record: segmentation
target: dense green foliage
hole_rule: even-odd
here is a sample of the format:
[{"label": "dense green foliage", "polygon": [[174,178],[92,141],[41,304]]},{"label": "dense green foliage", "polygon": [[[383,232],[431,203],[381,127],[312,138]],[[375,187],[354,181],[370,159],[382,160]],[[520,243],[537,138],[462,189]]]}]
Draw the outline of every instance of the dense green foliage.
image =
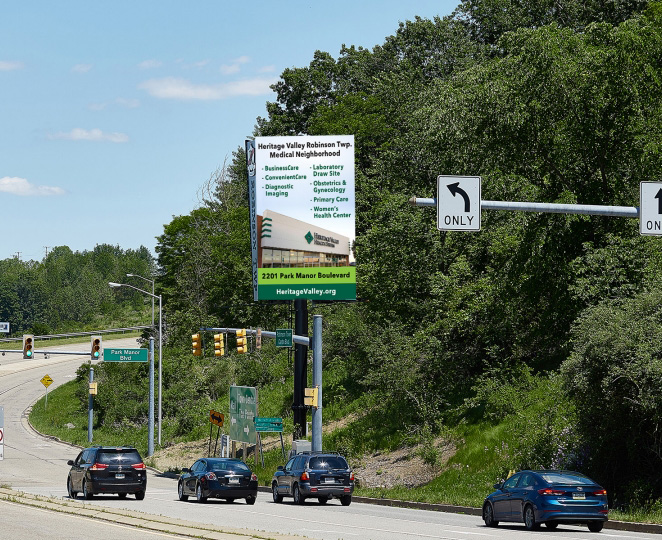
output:
[{"label": "dense green foliage", "polygon": [[[308,66],[286,69],[274,87],[277,101],[267,104],[267,118],[258,118],[255,135],[355,134],[358,303],[312,306],[324,316],[325,417],[350,415],[356,420],[329,436],[326,442],[351,455],[443,436],[474,441],[458,452],[429,490],[457,484],[470,461],[482,491],[513,467],[574,467],[603,482],[618,505],[662,498],[662,363],[662,324],[656,287],[662,274],[662,249],[657,238],[639,236],[636,220],[569,215],[484,212],[481,233],[437,232],[434,211],[408,206],[410,196],[432,197],[438,174],[481,175],[483,199],[637,206],[639,181],[657,180],[662,164],[662,3],[639,0],[583,1],[464,0],[451,17],[402,22],[395,34],[371,50],[343,46],[338,58],[318,50]],[[289,306],[251,302],[246,176],[243,150],[237,150],[231,163],[211,176],[202,207],[167,224],[158,244],[159,285],[169,321],[165,384],[167,415],[183,426],[173,437],[196,426],[190,411],[224,399],[230,382],[268,387],[277,397],[268,414],[289,416],[288,364],[274,349],[217,362],[191,359],[186,351],[191,332],[202,325],[275,327],[289,324]],[[140,421],[140,413],[117,405],[130,399],[125,393],[102,403],[106,422]],[[466,501],[467,492],[445,502]]]},{"label": "dense green foliage", "polygon": [[[93,328],[107,327],[121,317],[126,322],[126,311],[123,307],[139,311],[142,317],[144,299],[141,293],[129,290],[116,293],[108,286],[108,282],[127,283],[127,272],[147,277],[154,274],[155,267],[153,258],[146,248],[124,250],[117,246],[102,244],[95,247],[92,251],[74,252],[66,246],[54,247],[42,261],[21,261],[15,258],[0,261],[0,320],[10,322],[12,335],[19,336],[25,333],[44,334],[77,331],[89,326]],[[145,283],[137,283],[138,288]]]}]

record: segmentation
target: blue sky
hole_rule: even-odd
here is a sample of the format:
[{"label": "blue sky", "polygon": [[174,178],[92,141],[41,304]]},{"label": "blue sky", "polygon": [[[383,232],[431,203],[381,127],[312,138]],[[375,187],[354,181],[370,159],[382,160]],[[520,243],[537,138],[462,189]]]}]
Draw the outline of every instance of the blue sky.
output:
[{"label": "blue sky", "polygon": [[397,30],[400,21],[449,15],[460,0],[314,1],[251,2],[142,0],[85,1],[67,0],[60,2],[37,0],[4,3],[0,15],[0,260],[20,255],[20,260],[41,260],[52,247],[66,245],[75,251],[90,250],[102,242],[133,250],[143,244],[155,255],[156,238],[173,216],[187,214],[199,204],[199,189],[252,132],[257,116],[265,116],[265,102],[275,100],[269,87],[286,68],[307,66],[318,49],[337,57],[342,44],[372,48]]}]

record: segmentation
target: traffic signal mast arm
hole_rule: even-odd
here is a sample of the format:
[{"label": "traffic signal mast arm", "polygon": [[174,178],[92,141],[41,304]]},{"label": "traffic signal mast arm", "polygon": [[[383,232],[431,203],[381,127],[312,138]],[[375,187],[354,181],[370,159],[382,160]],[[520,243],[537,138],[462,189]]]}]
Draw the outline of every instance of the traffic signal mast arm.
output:
[{"label": "traffic signal mast arm", "polygon": [[[246,335],[257,335],[257,329],[233,328],[200,328],[200,332],[232,333],[237,334],[238,331],[245,331]],[[307,336],[293,335],[293,343],[299,344],[307,346],[311,346],[311,339]],[[269,338],[276,339],[276,332],[261,330],[261,338]]]},{"label": "traffic signal mast arm", "polygon": [[[636,218],[640,217],[640,209],[636,207],[571,204],[504,201],[497,201],[481,200],[480,205],[482,210],[494,210],[517,211],[549,213],[577,214],[600,215],[608,216]],[[431,198],[411,197],[408,202],[413,206],[424,207],[437,206],[437,198]]]}]

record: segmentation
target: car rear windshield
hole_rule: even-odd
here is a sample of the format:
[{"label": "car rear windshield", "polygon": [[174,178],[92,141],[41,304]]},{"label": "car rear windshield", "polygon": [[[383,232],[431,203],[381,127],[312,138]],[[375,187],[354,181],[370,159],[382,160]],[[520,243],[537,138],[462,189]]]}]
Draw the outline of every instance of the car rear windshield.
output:
[{"label": "car rear windshield", "polygon": [[107,450],[101,449],[97,455],[97,462],[105,464],[114,465],[136,464],[142,462],[142,460],[137,450],[133,449],[117,449]]},{"label": "car rear windshield", "polygon": [[312,469],[347,469],[348,467],[347,463],[343,457],[337,456],[322,456],[318,457],[313,457],[310,459],[309,466]]},{"label": "car rear windshield", "polygon": [[231,471],[244,473],[246,472],[250,472],[250,469],[244,463],[240,462],[211,462],[211,468],[215,471]]},{"label": "car rear windshield", "polygon": [[595,483],[585,476],[578,473],[543,473],[541,475],[545,481],[551,484],[578,485],[592,484]]}]

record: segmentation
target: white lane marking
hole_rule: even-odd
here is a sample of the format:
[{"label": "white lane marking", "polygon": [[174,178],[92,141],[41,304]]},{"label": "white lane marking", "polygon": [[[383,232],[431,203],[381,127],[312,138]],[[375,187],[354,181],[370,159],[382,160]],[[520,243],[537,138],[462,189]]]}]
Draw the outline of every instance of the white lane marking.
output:
[{"label": "white lane marking", "polygon": [[[256,515],[277,518],[284,518],[290,521],[295,521],[322,526],[343,527],[365,531],[371,531],[411,536],[425,538],[435,538],[445,540],[457,540],[453,537],[434,535],[404,531],[354,525],[345,525],[339,523],[308,519],[303,518],[263,512],[247,510],[234,506],[233,512],[241,512]],[[448,530],[443,532],[449,534],[472,535],[481,536],[492,536],[491,534],[471,531]],[[394,518],[385,518],[387,519],[407,523],[413,523],[417,525],[426,525],[439,526],[440,524],[431,523],[423,521],[419,521]],[[174,500],[172,499],[156,499],[159,500]],[[343,533],[346,534],[359,534],[357,533]]]}]

